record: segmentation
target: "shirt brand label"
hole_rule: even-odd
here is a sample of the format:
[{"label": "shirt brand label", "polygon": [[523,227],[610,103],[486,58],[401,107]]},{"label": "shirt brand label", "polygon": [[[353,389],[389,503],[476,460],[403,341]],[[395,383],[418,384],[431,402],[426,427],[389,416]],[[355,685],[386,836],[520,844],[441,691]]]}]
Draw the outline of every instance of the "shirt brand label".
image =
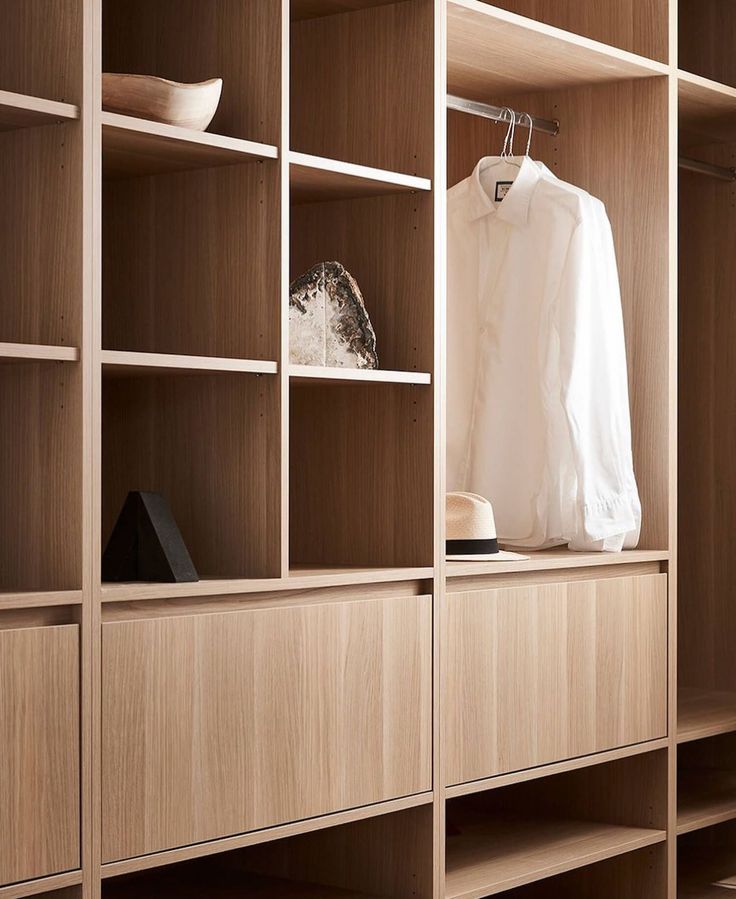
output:
[{"label": "shirt brand label", "polygon": [[496,182],[495,197],[495,202],[501,202],[505,198],[514,182],[512,181],[500,181]]}]

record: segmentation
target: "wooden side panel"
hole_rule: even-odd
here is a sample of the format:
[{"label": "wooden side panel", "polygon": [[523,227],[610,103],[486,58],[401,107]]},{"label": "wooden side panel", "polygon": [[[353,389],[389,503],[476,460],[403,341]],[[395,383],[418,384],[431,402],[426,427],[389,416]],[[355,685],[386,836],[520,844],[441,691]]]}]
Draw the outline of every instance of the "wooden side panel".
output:
[{"label": "wooden side panel", "polygon": [[450,594],[448,600],[447,729],[447,784],[459,783],[665,736],[666,732],[666,625],[667,603],[665,574]]},{"label": "wooden side panel", "polygon": [[433,453],[433,400],[431,388],[402,385],[342,385],[292,386],[290,404],[290,556],[292,565],[367,567],[431,565],[433,557],[433,505],[432,501]]},{"label": "wooden side panel", "polygon": [[278,382],[274,376],[217,373],[106,378],[103,387],[103,429],[102,442],[103,488],[102,545],[106,543],[129,490],[152,490],[166,495],[198,572],[202,577],[276,577],[280,572],[279,518],[280,506],[280,463],[278,451]]},{"label": "wooden side panel", "polygon": [[274,360],[278,358],[279,248],[278,164],[274,162],[253,163],[105,183],[104,195],[103,238],[103,344],[106,349]]},{"label": "wooden side panel", "polygon": [[736,39],[736,8],[727,0],[679,0],[679,68],[717,81],[736,86],[736,61],[733,50]]},{"label": "wooden side panel", "polygon": [[433,4],[427,0],[409,0],[291,24],[291,149],[311,154],[431,178],[433,166]]},{"label": "wooden side panel", "polygon": [[[634,464],[642,505],[642,528],[639,548],[668,549],[669,472],[667,463],[669,442],[674,436],[668,415],[669,377],[669,216],[668,193],[668,91],[665,77],[514,97],[513,108],[564,123],[558,138],[538,134],[533,140],[532,155],[545,163],[557,176],[590,192],[605,203],[614,236],[621,288],[628,361]],[[504,132],[501,127],[473,116],[450,113],[448,135],[448,185],[468,176],[480,157],[500,152]],[[487,98],[504,106],[504,97]],[[516,147],[518,152],[522,140],[517,132]]]},{"label": "wooden side panel", "polygon": [[77,868],[80,862],[79,829],[79,686],[78,625],[0,630],[0,835],[0,885],[36,878]]},{"label": "wooden side panel", "polygon": [[431,598],[427,596],[103,624],[103,858],[108,861],[201,841],[431,789]]}]

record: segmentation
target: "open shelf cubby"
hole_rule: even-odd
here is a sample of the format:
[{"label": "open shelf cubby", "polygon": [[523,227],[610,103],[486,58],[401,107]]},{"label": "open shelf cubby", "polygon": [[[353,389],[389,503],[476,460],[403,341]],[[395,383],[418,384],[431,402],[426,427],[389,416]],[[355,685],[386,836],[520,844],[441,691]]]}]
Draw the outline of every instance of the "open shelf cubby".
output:
[{"label": "open shelf cubby", "polygon": [[274,145],[278,143],[280,130],[281,4],[276,0],[251,0],[247,3],[229,0],[208,4],[177,0],[102,0],[102,72],[152,75],[183,82],[198,82],[217,77],[223,80],[222,96],[215,116],[208,129],[212,133]]},{"label": "open shelf cubby", "polygon": [[103,190],[103,348],[110,350],[275,361],[279,356],[280,227],[278,162],[269,160],[136,177],[105,179]]},{"label": "open shelf cubby", "polygon": [[434,528],[431,515],[433,464],[433,396],[430,387],[405,384],[380,384],[349,382],[327,383],[312,379],[290,385],[290,560],[292,567],[305,566],[401,567],[431,565]]},{"label": "open shelf cubby", "polygon": [[480,899],[665,841],[667,779],[666,752],[658,751],[450,800],[447,805],[446,899]]},{"label": "open shelf cubby", "polygon": [[273,450],[279,440],[278,385],[276,376],[220,371],[180,373],[160,370],[122,371],[116,366],[104,369],[102,430],[103,500],[102,543],[104,547],[129,490],[156,491],[165,494],[200,577],[241,578],[277,577],[280,572],[280,462]]},{"label": "open shelf cubby", "polygon": [[103,880],[102,897],[108,899],[192,899],[205,895],[212,899],[432,899],[431,845],[432,841],[432,808],[427,805],[231,851],[209,857]]},{"label": "open shelf cubby", "polygon": [[729,891],[718,885],[718,881],[736,878],[736,825],[733,820],[716,826],[683,835],[677,840],[677,870],[678,874],[677,891],[677,899],[716,899],[729,895]]},{"label": "open shelf cubby", "polygon": [[2,27],[0,31],[0,91],[7,91],[42,99],[79,105],[81,103],[83,54],[82,48],[84,0],[54,0],[53,4],[45,0],[4,0],[2,7]]},{"label": "open shelf cubby", "polygon": [[597,41],[617,49],[666,63],[668,55],[668,0],[657,0],[644,4],[636,0],[618,0],[614,3],[597,4],[581,0],[494,0],[493,7],[529,19],[532,27],[549,30],[549,26]]},{"label": "open shelf cubby", "polygon": [[[291,21],[290,141],[292,150],[426,178],[431,177],[433,162],[433,97],[432,86],[434,5],[430,0],[405,0],[396,3],[369,5],[336,14]],[[292,0],[292,10],[306,7],[300,0]]]},{"label": "open shelf cubby", "polygon": [[731,733],[682,745],[678,748],[677,834],[684,834],[736,819],[736,766],[735,762],[736,734]]},{"label": "open shelf cubby", "polygon": [[736,63],[733,52],[733,45],[736,38],[736,10],[732,4],[721,0],[679,0],[678,8],[679,18],[679,67],[687,72],[728,85],[736,87]]}]

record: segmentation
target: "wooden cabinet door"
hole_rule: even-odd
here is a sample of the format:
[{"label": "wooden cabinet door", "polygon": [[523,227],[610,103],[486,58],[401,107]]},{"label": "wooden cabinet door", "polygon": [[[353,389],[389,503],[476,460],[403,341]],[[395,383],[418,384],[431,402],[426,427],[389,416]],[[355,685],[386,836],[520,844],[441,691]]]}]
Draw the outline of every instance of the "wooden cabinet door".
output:
[{"label": "wooden cabinet door", "polygon": [[79,867],[79,704],[78,625],[64,625],[0,630],[0,885],[37,878]]},{"label": "wooden cabinet door", "polygon": [[482,590],[448,594],[448,654],[446,680],[447,784],[466,782],[666,736],[667,619],[666,575],[650,575]]},{"label": "wooden cabinet door", "polygon": [[420,597],[332,602],[103,623],[103,856],[107,862],[368,804],[431,789],[431,597]]}]

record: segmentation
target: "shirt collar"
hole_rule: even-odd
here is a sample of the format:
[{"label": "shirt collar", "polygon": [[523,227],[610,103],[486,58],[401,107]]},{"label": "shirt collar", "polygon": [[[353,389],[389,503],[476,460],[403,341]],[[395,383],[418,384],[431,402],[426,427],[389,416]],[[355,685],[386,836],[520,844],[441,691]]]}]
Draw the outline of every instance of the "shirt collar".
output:
[{"label": "shirt collar", "polygon": [[470,177],[469,220],[475,221],[489,214],[493,214],[513,225],[522,226],[527,223],[530,200],[537,183],[541,178],[541,173],[534,162],[530,157],[523,157],[519,171],[507,195],[500,204],[494,205],[481,183],[480,175],[490,162],[498,162],[500,157],[485,157],[479,161]]}]

